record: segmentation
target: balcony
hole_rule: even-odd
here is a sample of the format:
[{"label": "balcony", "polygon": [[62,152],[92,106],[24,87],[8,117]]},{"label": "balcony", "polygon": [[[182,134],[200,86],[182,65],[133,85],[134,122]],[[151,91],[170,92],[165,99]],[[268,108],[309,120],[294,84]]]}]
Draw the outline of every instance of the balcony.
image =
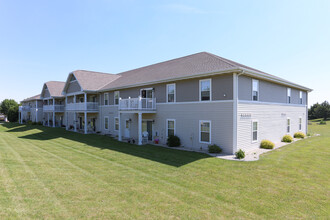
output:
[{"label": "balcony", "polygon": [[19,106],[19,111],[22,112],[22,111],[26,112],[30,112],[31,111],[31,107],[29,106]]},{"label": "balcony", "polygon": [[65,106],[63,105],[44,105],[43,107],[43,111],[46,112],[55,112],[53,111],[58,112],[64,112]]},{"label": "balcony", "polygon": [[137,98],[119,99],[119,110],[124,111],[156,111],[156,98],[142,98],[141,97]]},{"label": "balcony", "polygon": [[97,102],[88,102],[86,103],[83,102],[79,103],[68,103],[66,107],[66,110],[69,111],[78,111],[85,112],[83,111],[93,112],[97,112],[99,106]]}]

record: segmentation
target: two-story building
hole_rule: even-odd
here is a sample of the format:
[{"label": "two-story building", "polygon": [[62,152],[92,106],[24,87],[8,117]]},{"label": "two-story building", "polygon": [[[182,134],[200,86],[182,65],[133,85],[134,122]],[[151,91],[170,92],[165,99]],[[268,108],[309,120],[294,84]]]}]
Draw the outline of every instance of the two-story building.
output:
[{"label": "two-story building", "polygon": [[203,52],[116,74],[110,74],[79,70],[70,73],[64,86],[62,94],[65,99],[64,123],[68,130],[79,131],[86,133],[97,132],[114,136],[121,140],[129,140],[134,143],[141,144],[158,139],[161,144],[166,144],[168,135],[178,135],[184,147],[197,150],[206,150],[208,145],[217,144],[227,153],[233,153],[240,149],[247,151],[257,148],[263,138],[278,143],[283,135],[301,131],[307,134],[307,107],[308,93],[311,89],[215,55]]},{"label": "two-story building", "polygon": [[21,102],[21,106],[19,106],[19,115],[18,119],[21,124],[29,121],[34,122],[40,122],[42,121],[43,109],[42,99],[40,98],[40,94],[32,97],[27,98],[22,101]]}]

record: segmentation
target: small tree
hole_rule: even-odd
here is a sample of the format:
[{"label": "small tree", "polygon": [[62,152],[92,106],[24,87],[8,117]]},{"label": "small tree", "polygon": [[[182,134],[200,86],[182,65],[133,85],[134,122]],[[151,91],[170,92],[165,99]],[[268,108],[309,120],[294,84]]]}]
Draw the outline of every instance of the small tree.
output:
[{"label": "small tree", "polygon": [[12,106],[8,111],[7,117],[8,115],[8,120],[11,122],[17,122],[18,120],[18,113],[19,111],[18,106]]},{"label": "small tree", "polygon": [[8,116],[8,112],[11,107],[18,107],[18,103],[15,100],[11,99],[6,99],[2,101],[0,105],[0,112],[7,116]]}]

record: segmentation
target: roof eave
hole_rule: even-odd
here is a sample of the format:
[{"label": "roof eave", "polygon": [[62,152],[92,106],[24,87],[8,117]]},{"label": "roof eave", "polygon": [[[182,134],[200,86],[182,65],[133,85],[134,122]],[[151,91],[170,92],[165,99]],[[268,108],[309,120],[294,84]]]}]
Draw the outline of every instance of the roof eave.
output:
[{"label": "roof eave", "polygon": [[271,75],[267,75],[250,70],[246,68],[240,67],[238,68],[242,70],[240,71],[244,71],[245,75],[247,72],[249,76],[250,75],[255,76],[259,78],[268,80],[274,82],[276,82],[283,85],[289,86],[303,90],[308,92],[312,92],[313,90],[309,88],[299,85],[295,83],[293,83],[289,81],[280,79],[276,77],[272,77]]}]

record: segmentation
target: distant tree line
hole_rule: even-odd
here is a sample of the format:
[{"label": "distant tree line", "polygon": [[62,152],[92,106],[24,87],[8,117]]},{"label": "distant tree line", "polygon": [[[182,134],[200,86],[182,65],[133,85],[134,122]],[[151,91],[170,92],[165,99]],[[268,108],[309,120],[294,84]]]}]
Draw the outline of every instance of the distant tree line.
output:
[{"label": "distant tree line", "polygon": [[18,104],[15,100],[11,99],[4,99],[0,104],[0,113],[1,113],[7,116],[8,120],[11,122],[17,122],[18,120],[19,105]]},{"label": "distant tree line", "polygon": [[318,103],[315,104],[310,107],[308,111],[308,118],[310,119],[314,119],[323,118],[324,120],[328,120],[326,119],[330,118],[330,105],[328,101],[324,101],[324,102],[320,104]]}]

